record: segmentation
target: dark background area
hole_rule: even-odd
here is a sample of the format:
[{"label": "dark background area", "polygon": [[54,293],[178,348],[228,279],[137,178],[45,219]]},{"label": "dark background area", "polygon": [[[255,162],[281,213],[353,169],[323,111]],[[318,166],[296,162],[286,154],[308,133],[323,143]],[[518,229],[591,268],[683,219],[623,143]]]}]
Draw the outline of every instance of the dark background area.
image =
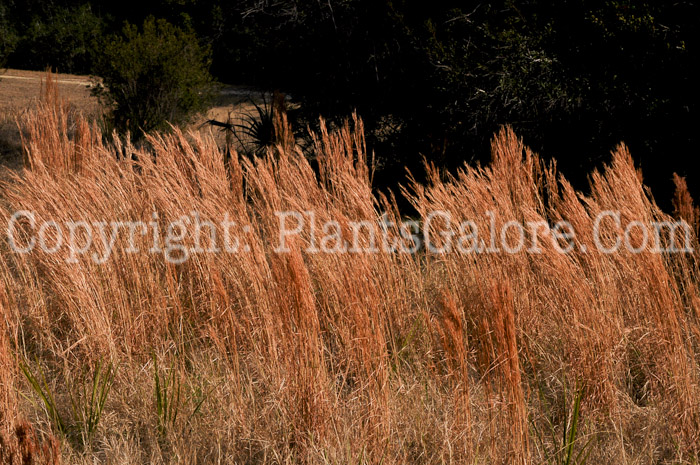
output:
[{"label": "dark background area", "polygon": [[671,173],[687,176],[692,195],[700,199],[700,175],[693,169],[698,153],[698,41],[700,10],[695,1],[619,1],[549,0],[470,2],[438,0],[423,2],[376,0],[239,0],[151,0],[102,3],[82,0],[0,0],[0,59],[8,67],[38,70],[50,66],[61,72],[93,74],[106,37],[120,32],[126,22],[141,25],[149,15],[194,33],[211,52],[211,72],[218,81],[286,91],[301,106],[293,121],[300,130],[315,123],[319,115],[338,122],[356,109],[368,129],[368,144],[380,159],[377,187],[394,187],[405,179],[404,166],[419,174],[423,157],[450,171],[464,164],[488,161],[491,135],[503,124],[511,124],[527,144],[546,158],[556,158],[561,171],[580,189],[586,189],[588,173],[610,159],[609,152],[622,140],[628,145],[660,205],[668,209],[673,188]]}]

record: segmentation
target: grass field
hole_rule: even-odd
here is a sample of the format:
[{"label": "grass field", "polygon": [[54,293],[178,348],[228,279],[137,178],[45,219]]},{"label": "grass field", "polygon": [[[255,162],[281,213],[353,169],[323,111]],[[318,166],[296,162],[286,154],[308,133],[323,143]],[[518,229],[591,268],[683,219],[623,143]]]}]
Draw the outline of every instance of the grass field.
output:
[{"label": "grass field", "polygon": [[[603,172],[591,174],[591,195],[582,196],[507,129],[494,136],[490,166],[465,167],[455,178],[428,167],[430,183],[407,185],[404,192],[417,210],[422,230],[439,242],[441,230],[460,234],[455,224],[472,219],[482,232],[511,222],[543,224],[528,240],[538,240],[539,252],[466,253],[461,251],[319,253],[310,227],[289,238],[287,251],[279,251],[279,211],[313,212],[315,227],[337,221],[339,239],[369,247],[369,235],[354,236],[353,223],[367,221],[370,229],[388,218],[386,238],[409,246],[394,200],[373,194],[371,158],[365,150],[361,120],[316,136],[314,167],[300,153],[279,120],[277,149],[257,159],[234,156],[228,161],[210,135],[194,132],[150,137],[150,150],[103,143],[98,130],[57,97],[55,84],[36,107],[19,118],[26,133],[27,166],[2,183],[0,210],[3,228],[17,211],[33,212],[35,222],[66,224],[79,220],[156,221],[159,233],[115,237],[115,252],[101,264],[90,254],[75,255],[75,248],[17,254],[7,236],[0,244],[0,460],[4,463],[97,463],[542,464],[697,464],[700,440],[700,303],[697,252],[655,253],[636,228],[627,238],[636,249],[605,253],[595,244],[596,233],[608,241],[622,233],[613,221],[596,230],[596,218],[608,211],[619,212],[620,224],[676,221],[658,209],[645,191],[630,154],[620,146]],[[247,251],[194,253],[179,264],[149,250],[164,237],[164,227],[193,212],[215,221],[227,214]],[[697,249],[697,211],[679,179],[675,213],[691,225],[690,243]],[[577,230],[573,250],[562,254],[552,226],[565,219]],[[26,220],[16,227],[24,245],[31,239],[33,225]],[[186,233],[178,243],[193,251],[202,239]],[[429,220],[436,211],[455,220],[449,225]],[[208,251],[216,239],[205,233],[203,248]],[[681,239],[663,235],[662,242],[671,246]]]}]

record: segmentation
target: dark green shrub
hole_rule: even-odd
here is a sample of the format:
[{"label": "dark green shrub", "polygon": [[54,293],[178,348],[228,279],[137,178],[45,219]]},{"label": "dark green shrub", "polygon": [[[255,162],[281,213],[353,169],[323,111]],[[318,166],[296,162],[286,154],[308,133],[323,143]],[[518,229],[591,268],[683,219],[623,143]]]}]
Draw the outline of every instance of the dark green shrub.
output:
[{"label": "dark green shrub", "polygon": [[[98,40],[102,36],[105,26],[103,20],[95,14],[88,3],[77,7],[53,7],[43,16],[36,16],[27,24],[13,54],[12,65],[22,68],[33,69],[43,69],[50,67],[62,72],[84,74],[90,73],[96,53]],[[22,31],[21,27],[17,30]]]},{"label": "dark green shrub", "polygon": [[145,20],[141,31],[135,26],[127,23],[120,35],[106,39],[101,60],[97,70],[103,81],[96,86],[95,93],[112,109],[112,122],[118,131],[130,131],[137,138],[145,132],[168,129],[168,123],[177,124],[187,123],[194,114],[205,109],[210,96],[212,80],[208,71],[210,62],[208,49],[201,47],[193,31],[185,31],[163,20],[150,17]]},{"label": "dark green shrub", "polygon": [[4,66],[8,55],[12,52],[16,45],[18,39],[16,31],[12,24],[10,19],[8,16],[8,10],[4,5],[0,4],[0,68]]}]

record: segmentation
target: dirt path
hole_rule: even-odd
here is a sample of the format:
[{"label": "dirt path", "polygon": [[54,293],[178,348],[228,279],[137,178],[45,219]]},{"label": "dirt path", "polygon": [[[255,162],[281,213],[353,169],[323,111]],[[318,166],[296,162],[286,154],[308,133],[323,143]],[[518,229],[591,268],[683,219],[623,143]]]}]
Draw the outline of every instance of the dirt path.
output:
[{"label": "dirt path", "polygon": [[[15,113],[30,108],[35,105],[41,93],[41,83],[47,74],[43,72],[8,69],[0,72],[0,121],[3,113]],[[57,82],[61,95],[86,114],[95,115],[99,113],[99,105],[96,98],[91,95],[90,90],[91,83],[89,77],[66,74],[57,74]]]},{"label": "dirt path", "polygon": [[[7,79],[14,80],[24,80],[37,82],[41,82],[41,80],[45,78],[43,76],[28,76],[9,74],[4,75],[0,76],[0,80]],[[91,81],[81,79],[77,77],[74,79],[58,79],[57,82],[59,84],[70,84],[87,86],[91,86]],[[9,70],[12,71],[17,71],[15,70]]]}]

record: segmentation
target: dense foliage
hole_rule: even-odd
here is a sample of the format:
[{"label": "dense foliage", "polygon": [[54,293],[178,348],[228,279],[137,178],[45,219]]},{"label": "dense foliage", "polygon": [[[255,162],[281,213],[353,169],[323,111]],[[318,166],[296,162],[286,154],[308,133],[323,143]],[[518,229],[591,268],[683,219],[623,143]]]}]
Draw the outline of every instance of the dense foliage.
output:
[{"label": "dense foliage", "polygon": [[178,28],[165,21],[150,17],[145,20],[141,31],[136,26],[128,24],[124,27],[123,34],[110,37],[104,43],[101,56],[96,68],[103,81],[97,86],[96,92],[113,110],[113,123],[118,130],[139,134],[156,130],[167,129],[169,123],[176,124],[187,122],[192,114],[205,108],[211,82],[208,70],[209,51],[200,46],[194,34]]},{"label": "dense foliage", "polygon": [[[212,47],[212,72],[220,81],[251,84],[287,92],[302,106],[300,128],[315,122],[318,115],[340,120],[356,108],[366,122],[369,143],[381,158],[380,184],[391,185],[403,179],[403,165],[415,168],[425,156],[447,169],[482,158],[494,129],[510,123],[532,147],[547,157],[555,157],[576,185],[583,188],[587,171],[608,159],[608,152],[622,139],[629,145],[661,200],[669,197],[671,173],[690,175],[688,159],[698,145],[696,130],[699,95],[695,82],[700,11],[695,1],[661,2],[620,0],[502,0],[477,3],[437,0],[428,5],[400,0],[331,0],[324,2],[281,0],[273,2],[262,0],[155,0],[140,2],[137,8],[72,0],[28,1],[7,0],[5,12],[0,11],[0,24],[15,24],[14,32],[3,35],[0,46],[17,50],[9,58],[11,66],[39,68],[48,64],[86,73],[98,71],[86,62],[81,47],[59,39],[65,36],[82,45],[88,35],[118,31],[125,20],[139,24],[150,14],[185,28],[192,27],[200,40]],[[38,50],[52,36],[57,48]]]}]

